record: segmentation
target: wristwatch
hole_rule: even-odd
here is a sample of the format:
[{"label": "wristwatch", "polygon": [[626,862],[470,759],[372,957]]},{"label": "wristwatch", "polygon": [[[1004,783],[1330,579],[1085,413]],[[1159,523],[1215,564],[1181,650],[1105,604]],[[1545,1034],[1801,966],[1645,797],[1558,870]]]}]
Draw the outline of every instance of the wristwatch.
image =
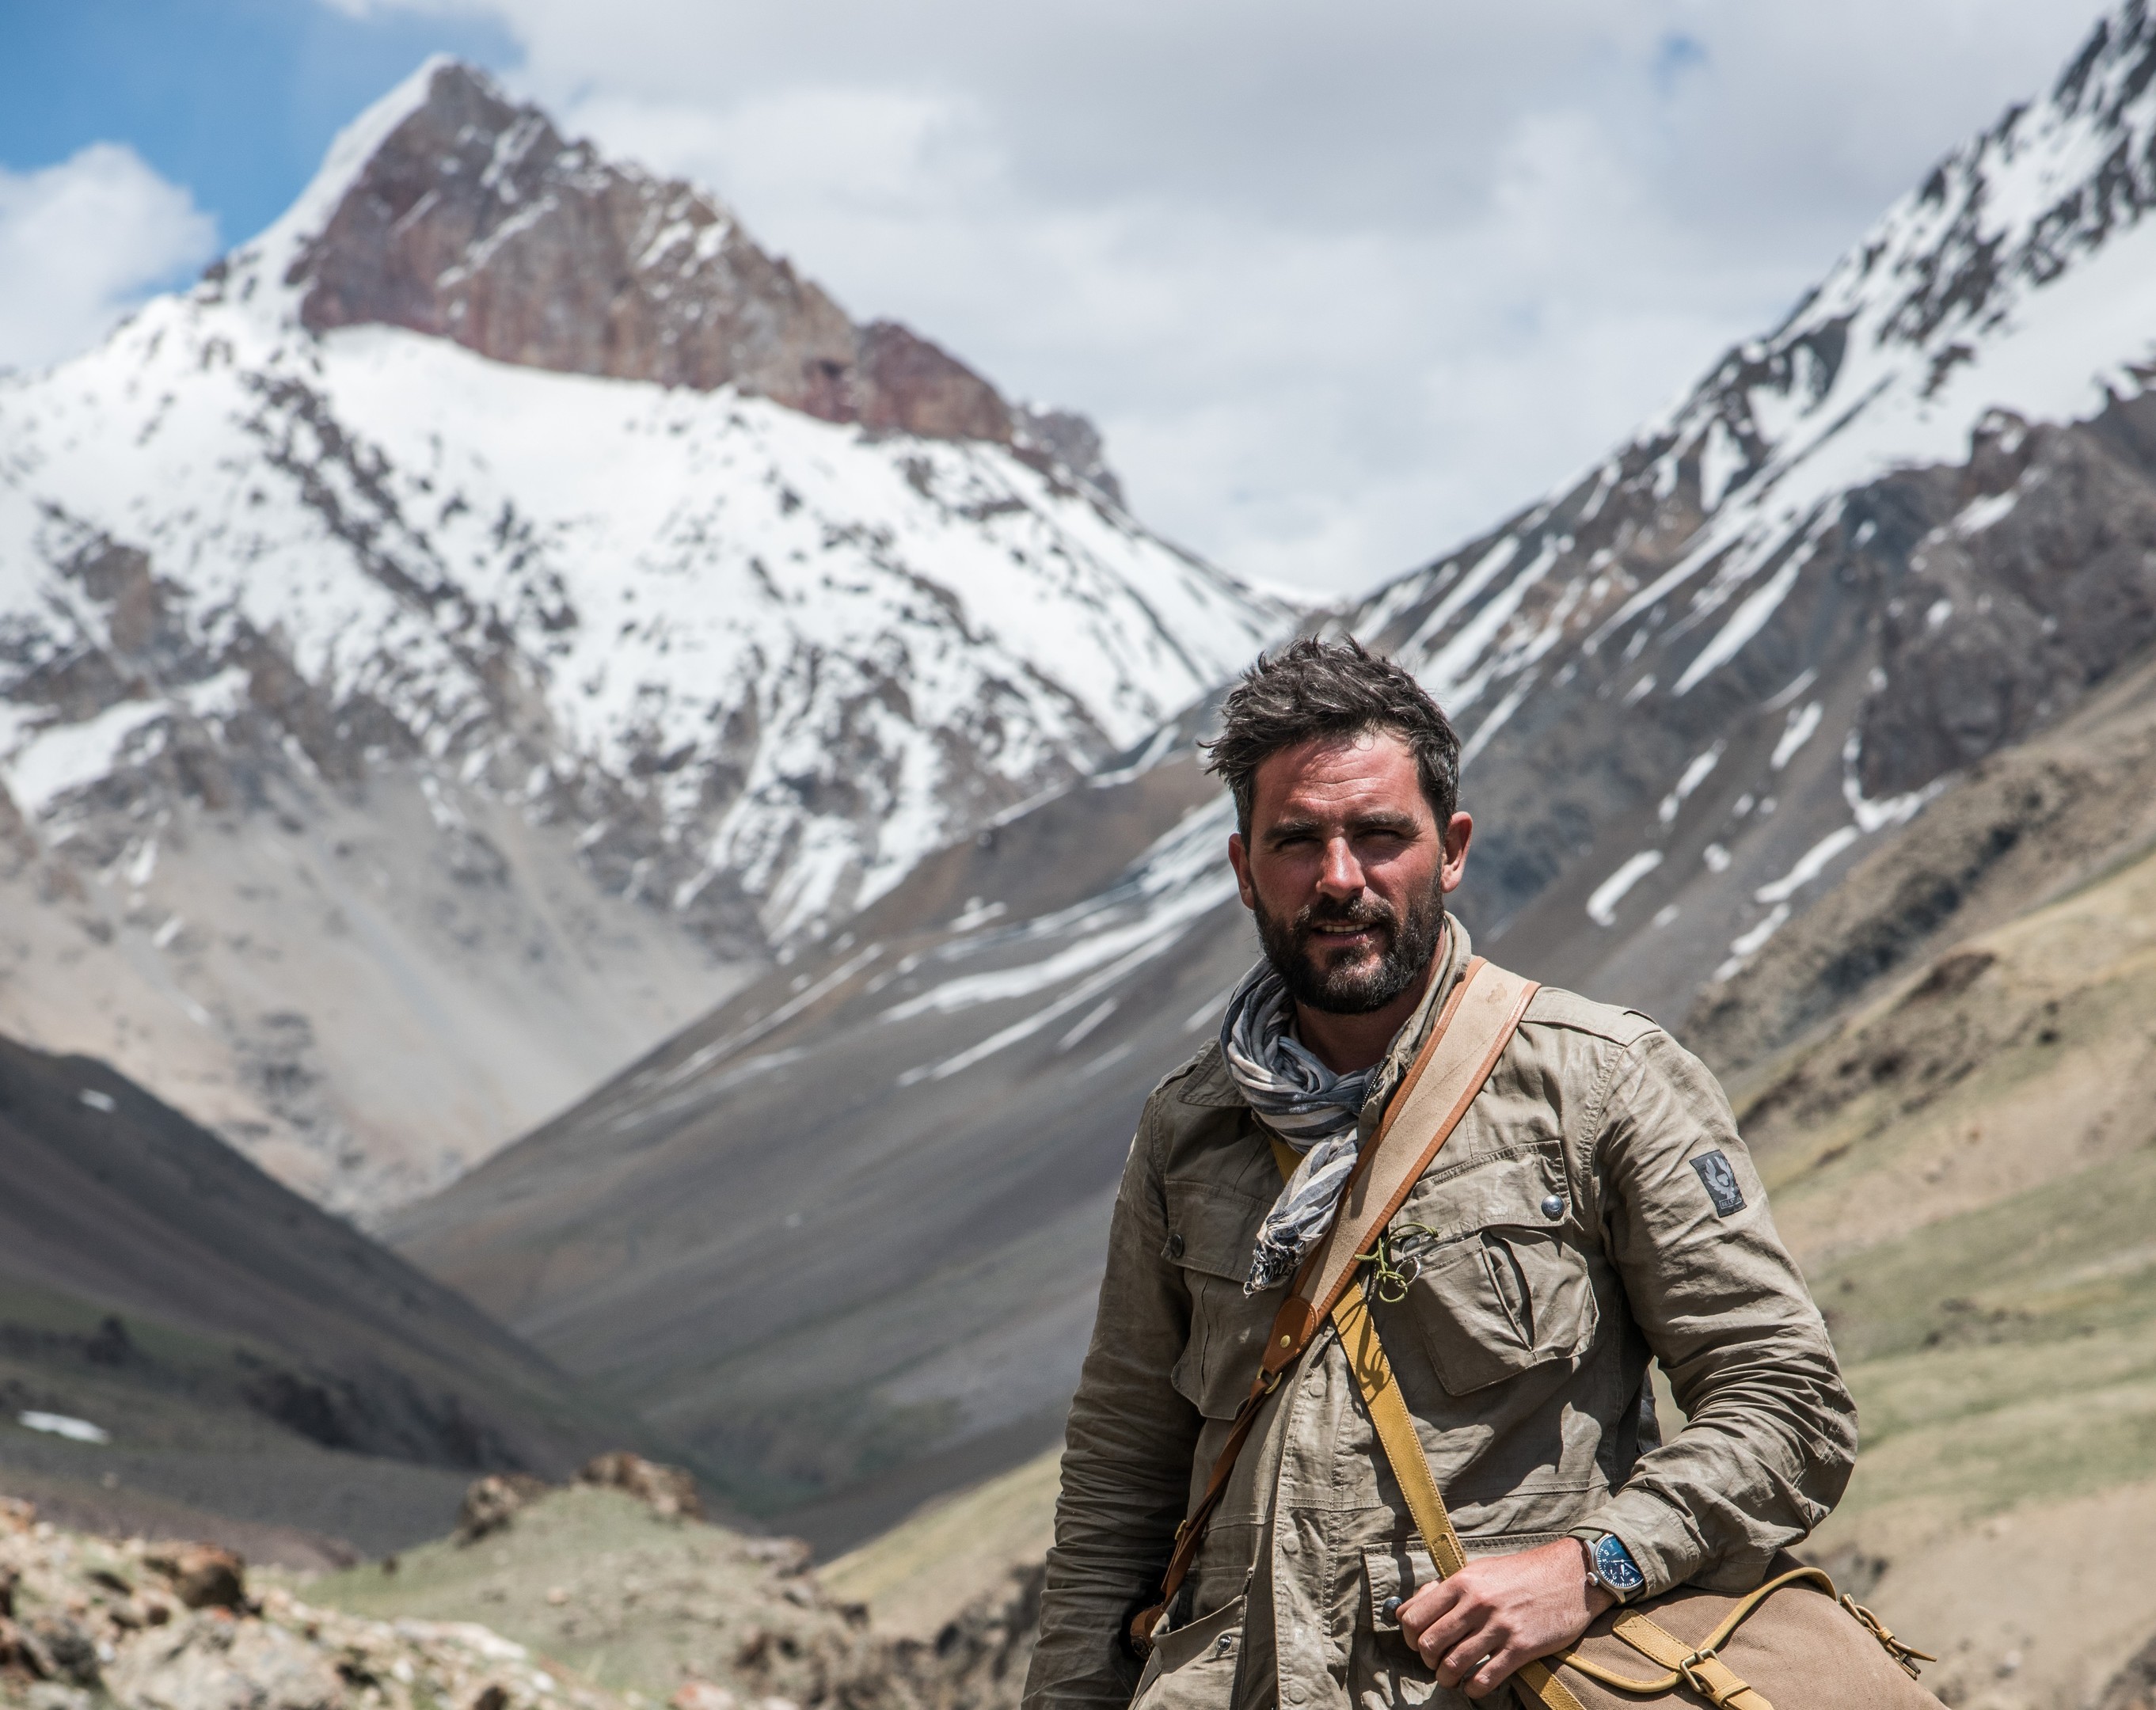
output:
[{"label": "wristwatch", "polygon": [[1586,1557],[1586,1583],[1590,1588],[1598,1587],[1609,1593],[1619,1605],[1625,1604],[1645,1586],[1645,1577],[1620,1539],[1614,1534],[1605,1533],[1590,1540],[1582,1540]]}]

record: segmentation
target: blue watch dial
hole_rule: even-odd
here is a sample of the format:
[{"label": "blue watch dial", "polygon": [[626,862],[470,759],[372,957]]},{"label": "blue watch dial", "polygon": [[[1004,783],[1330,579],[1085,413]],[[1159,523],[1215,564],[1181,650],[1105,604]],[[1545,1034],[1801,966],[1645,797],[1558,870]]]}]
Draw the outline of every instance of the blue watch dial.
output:
[{"label": "blue watch dial", "polygon": [[1592,1545],[1596,1574],[1606,1586],[1622,1594],[1629,1594],[1642,1588],[1645,1579],[1623,1543],[1615,1535],[1604,1533]]}]

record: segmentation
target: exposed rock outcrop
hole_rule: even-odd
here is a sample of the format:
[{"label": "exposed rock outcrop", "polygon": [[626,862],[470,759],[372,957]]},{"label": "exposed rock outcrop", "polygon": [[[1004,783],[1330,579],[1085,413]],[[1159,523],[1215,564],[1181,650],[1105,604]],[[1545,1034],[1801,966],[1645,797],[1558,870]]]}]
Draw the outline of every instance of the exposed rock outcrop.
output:
[{"label": "exposed rock outcrop", "polygon": [[542,1704],[583,1710],[620,1710],[621,1701],[477,1625],[409,1620],[391,1625],[308,1605],[278,1586],[246,1595],[237,1559],[203,1546],[115,1543],[55,1530],[22,1503],[0,1504],[0,1574],[8,1583],[8,1614],[0,1616],[0,1702],[49,1710],[86,1710],[105,1702],[133,1710],[418,1710],[452,1704],[464,1710],[534,1710]]},{"label": "exposed rock outcrop", "polygon": [[595,1456],[578,1471],[577,1483],[624,1492],[645,1504],[659,1518],[701,1520],[706,1516],[696,1476],[685,1469],[657,1463],[629,1451],[613,1451]]},{"label": "exposed rock outcrop", "polygon": [[944,352],[893,321],[856,326],[822,289],[758,247],[730,212],[694,187],[605,159],[588,141],[565,140],[541,109],[513,104],[472,67],[445,60],[429,72],[424,99],[388,136],[290,270],[287,282],[303,287],[302,320],[313,331],[377,322],[451,339],[496,361],[709,390],[729,384],[828,420],[930,437],[1011,443],[1013,414],[993,386]]}]

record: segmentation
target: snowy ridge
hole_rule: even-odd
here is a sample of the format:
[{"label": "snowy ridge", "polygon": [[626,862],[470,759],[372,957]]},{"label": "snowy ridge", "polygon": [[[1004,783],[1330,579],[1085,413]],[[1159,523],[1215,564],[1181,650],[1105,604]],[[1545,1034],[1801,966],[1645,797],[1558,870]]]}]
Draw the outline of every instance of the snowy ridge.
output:
[{"label": "snowy ridge", "polygon": [[198,665],[218,670],[264,637],[347,726],[356,708],[454,774],[449,786],[553,803],[565,788],[613,797],[644,826],[625,832],[585,807],[589,848],[628,834],[638,891],[684,910],[714,884],[747,894],[762,930],[778,940],[880,894],[927,850],[1128,746],[1244,662],[1286,614],[1148,535],[1113,506],[998,444],[860,433],[726,388],[705,393],[516,368],[390,326],[305,332],[284,278],[355,172],[427,95],[432,64],[350,126],[296,208],[197,292],[153,304],[100,351],[0,393],[0,598],[25,657],[103,643],[97,623],[54,614],[59,568],[98,540],[142,550],[185,610]]},{"label": "snowy ridge", "polygon": [[[1869,684],[1826,705],[1843,723],[1815,744],[1842,762],[1851,835],[1833,844],[1834,858],[1911,812],[1946,769],[1886,740],[1892,702],[1912,693],[1909,647],[1899,639],[1900,578],[1927,574],[1926,551],[1978,541],[2008,526],[2027,460],[2019,445],[2028,422],[2084,422],[2140,393],[2156,369],[2156,310],[2146,289],[2156,254],[2156,34],[2142,0],[2130,0],[2102,21],[2048,92],[1952,152],[1847,253],[1776,330],[1737,349],[1623,448],[1496,532],[1383,588],[1348,619],[1354,632],[1408,659],[1456,718],[1487,786],[1495,756],[1520,751],[1565,708],[1608,701],[1628,786],[1594,806],[1601,819],[1634,800],[1670,797],[1703,736],[1743,706],[1745,717],[1800,671],[1840,669],[1792,638],[1804,624],[1825,623],[1829,584],[1881,586]],[[2004,460],[1915,534],[1855,497],[1905,473]],[[1598,927],[1615,925],[1626,896],[1659,896],[1649,849],[1598,851],[1600,875],[1582,907]],[[1831,857],[1796,868],[1789,891],[1759,886],[1729,972],[1762,942],[1751,922],[1830,870]],[[1714,796],[1770,801],[1794,747]],[[1943,649],[1974,609],[1933,598],[1930,631]],[[1822,711],[1815,704],[1797,747],[1812,742]],[[1533,894],[1523,880],[1507,910]]]}]

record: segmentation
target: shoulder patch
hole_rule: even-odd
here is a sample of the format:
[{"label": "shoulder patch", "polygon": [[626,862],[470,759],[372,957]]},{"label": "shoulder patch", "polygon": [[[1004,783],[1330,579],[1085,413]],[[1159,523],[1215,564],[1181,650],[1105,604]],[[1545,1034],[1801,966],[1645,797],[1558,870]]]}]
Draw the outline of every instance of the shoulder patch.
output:
[{"label": "shoulder patch", "polygon": [[1743,1209],[1746,1203],[1734,1173],[1724,1153],[1717,1148],[1693,1156],[1688,1161],[1698,1177],[1719,1217],[1726,1217]]},{"label": "shoulder patch", "polygon": [[1636,1010],[1594,1002],[1563,989],[1545,986],[1537,989],[1523,1017],[1523,1024],[1559,1027],[1605,1039],[1626,1048],[1661,1029],[1652,1019]]}]

